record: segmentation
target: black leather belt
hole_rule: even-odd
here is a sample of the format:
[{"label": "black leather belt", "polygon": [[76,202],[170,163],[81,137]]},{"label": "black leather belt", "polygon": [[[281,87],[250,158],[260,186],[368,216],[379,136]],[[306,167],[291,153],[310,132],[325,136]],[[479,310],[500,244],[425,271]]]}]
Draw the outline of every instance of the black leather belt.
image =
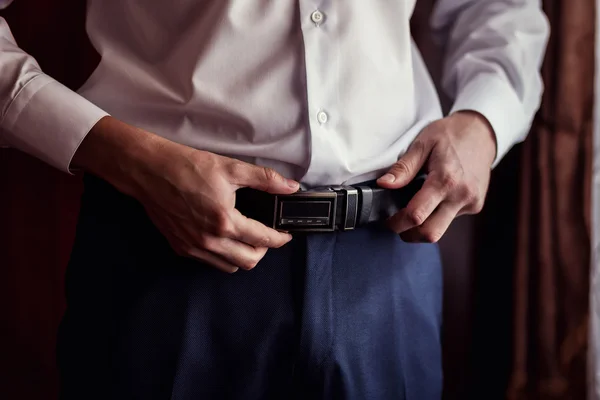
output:
[{"label": "black leather belt", "polygon": [[351,230],[374,222],[386,219],[407,205],[410,200],[423,184],[426,177],[422,174],[405,187],[395,190],[384,189],[378,186],[373,182],[350,186],[333,186],[300,191],[291,195],[274,195],[247,188],[238,190],[236,196],[236,208],[243,214],[277,230],[292,232],[330,232],[338,230],[343,231]]}]

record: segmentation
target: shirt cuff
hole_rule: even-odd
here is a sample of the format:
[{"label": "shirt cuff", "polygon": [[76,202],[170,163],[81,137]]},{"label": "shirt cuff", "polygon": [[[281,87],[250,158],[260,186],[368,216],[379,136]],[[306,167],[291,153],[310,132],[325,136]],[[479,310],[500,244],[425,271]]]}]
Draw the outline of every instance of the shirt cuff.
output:
[{"label": "shirt cuff", "polygon": [[496,75],[490,74],[480,74],[470,81],[459,91],[450,113],[461,111],[475,111],[483,115],[488,121],[493,129],[496,140],[496,156],[492,165],[493,169],[513,146],[524,139],[529,129],[530,121],[523,109],[522,101],[512,87],[505,81]]},{"label": "shirt cuff", "polygon": [[3,143],[27,153],[41,160],[62,171],[70,173],[69,167],[72,158],[84,138],[94,125],[102,118],[108,114],[104,111],[78,94],[46,75],[40,74],[27,83],[19,92],[10,105],[0,125],[2,131]]}]

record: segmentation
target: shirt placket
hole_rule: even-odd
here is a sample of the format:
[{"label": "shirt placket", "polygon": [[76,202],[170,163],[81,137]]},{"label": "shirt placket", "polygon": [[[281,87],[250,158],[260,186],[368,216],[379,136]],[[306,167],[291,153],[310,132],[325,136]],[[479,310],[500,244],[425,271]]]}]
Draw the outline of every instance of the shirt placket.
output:
[{"label": "shirt placket", "polygon": [[330,182],[335,173],[334,154],[332,150],[335,142],[336,128],[341,117],[338,112],[337,87],[337,76],[338,62],[336,40],[336,22],[335,8],[331,1],[306,0],[300,2],[300,15],[304,47],[306,82],[306,97],[308,114],[308,126],[310,137],[310,164],[302,181],[310,182]]}]

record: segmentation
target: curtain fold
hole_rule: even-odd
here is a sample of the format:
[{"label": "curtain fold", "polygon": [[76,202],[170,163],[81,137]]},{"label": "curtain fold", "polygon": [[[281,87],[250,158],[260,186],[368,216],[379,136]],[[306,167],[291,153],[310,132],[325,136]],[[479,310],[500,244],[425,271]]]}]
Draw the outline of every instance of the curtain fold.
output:
[{"label": "curtain fold", "polygon": [[594,140],[594,148],[592,182],[592,257],[590,279],[590,327],[589,338],[590,342],[588,370],[588,400],[600,400],[600,61],[600,33],[597,29],[600,25],[600,0],[596,0],[596,29],[595,58],[596,62],[595,71]]},{"label": "curtain fold", "polygon": [[520,193],[514,287],[513,365],[507,397],[514,400],[527,399],[586,399],[586,370],[588,341],[591,210],[591,190],[595,48],[595,0],[544,0],[543,5],[550,22],[552,31],[542,71],[545,87],[543,102],[533,125],[530,135],[522,147]]}]

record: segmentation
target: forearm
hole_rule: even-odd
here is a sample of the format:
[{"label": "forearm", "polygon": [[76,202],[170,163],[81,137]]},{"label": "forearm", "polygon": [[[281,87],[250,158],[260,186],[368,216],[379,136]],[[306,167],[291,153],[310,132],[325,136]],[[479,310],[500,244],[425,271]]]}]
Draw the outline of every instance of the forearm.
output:
[{"label": "forearm", "polygon": [[172,162],[168,156],[174,151],[193,150],[169,141],[159,136],[127,124],[112,117],[108,116],[101,119],[89,132],[75,153],[71,165],[73,169],[82,170],[102,178],[111,183],[127,194],[135,195],[137,183],[146,174],[166,169]]},{"label": "forearm", "polygon": [[146,149],[152,145],[152,135],[137,129],[109,116],[101,119],[90,131],[77,150],[73,158],[71,168],[81,170],[106,178],[124,173],[129,167],[129,160],[143,158]]}]

